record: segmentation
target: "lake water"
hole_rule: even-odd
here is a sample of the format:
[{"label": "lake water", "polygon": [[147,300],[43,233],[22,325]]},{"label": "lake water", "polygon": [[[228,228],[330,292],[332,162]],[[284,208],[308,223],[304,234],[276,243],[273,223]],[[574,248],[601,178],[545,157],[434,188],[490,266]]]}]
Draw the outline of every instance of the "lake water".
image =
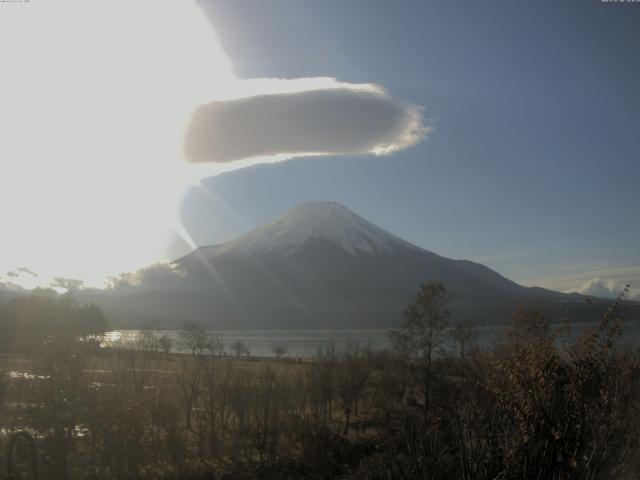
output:
[{"label": "lake water", "polygon": [[[290,357],[307,357],[315,355],[320,347],[324,349],[333,345],[338,353],[348,344],[356,344],[361,347],[370,347],[375,350],[387,349],[391,347],[388,335],[388,329],[362,329],[358,330],[272,330],[214,331],[208,332],[222,335],[226,353],[231,354],[230,344],[238,340],[248,347],[252,356],[274,356],[273,349],[276,345],[286,347],[286,355]],[[130,347],[135,348],[141,336],[141,330],[117,330],[107,333],[104,345],[115,347]],[[640,320],[627,320],[624,325],[621,341],[627,345],[640,344]],[[494,342],[503,327],[497,326],[485,326],[478,329],[478,343],[484,347]],[[173,346],[172,351],[180,353],[191,353],[182,345],[180,332],[173,330],[153,330],[152,332],[157,339],[164,334],[171,338]],[[593,324],[577,324],[572,324],[572,332],[574,336]]]}]

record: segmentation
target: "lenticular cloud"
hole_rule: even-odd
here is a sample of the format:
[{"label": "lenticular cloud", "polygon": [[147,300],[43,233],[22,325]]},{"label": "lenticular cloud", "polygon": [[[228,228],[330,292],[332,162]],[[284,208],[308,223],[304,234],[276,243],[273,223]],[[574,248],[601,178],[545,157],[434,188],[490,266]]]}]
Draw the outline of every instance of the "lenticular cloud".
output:
[{"label": "lenticular cloud", "polygon": [[194,112],[186,135],[184,147],[187,160],[191,162],[206,162],[223,163],[264,156],[285,155],[295,156],[345,154],[386,154],[409,147],[420,141],[430,129],[424,126],[420,107],[394,99],[381,89],[365,89],[353,84],[353,87],[329,88],[294,92],[258,95],[230,100],[217,101],[201,106]]}]

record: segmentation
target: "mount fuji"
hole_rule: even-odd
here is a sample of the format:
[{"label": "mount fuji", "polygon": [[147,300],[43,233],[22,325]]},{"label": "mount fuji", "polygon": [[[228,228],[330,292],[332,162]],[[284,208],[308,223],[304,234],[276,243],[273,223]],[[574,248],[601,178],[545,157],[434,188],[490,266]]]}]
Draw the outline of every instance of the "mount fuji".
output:
[{"label": "mount fuji", "polygon": [[549,316],[559,319],[567,307],[582,320],[594,319],[602,313],[609,302],[597,301],[586,303],[583,296],[521,286],[483,265],[465,260],[452,260],[415,246],[374,225],[340,204],[329,202],[308,202],[297,207],[272,223],[255,229],[240,238],[224,244],[200,247],[173,263],[177,273],[168,281],[144,281],[124,294],[98,295],[93,298],[119,326],[127,326],[153,321],[167,327],[178,327],[185,321],[199,322],[210,328],[239,329],[372,328],[397,326],[407,305],[423,281],[441,280],[450,293],[452,321],[470,320],[479,323],[502,323],[508,321],[518,304],[538,303]]}]

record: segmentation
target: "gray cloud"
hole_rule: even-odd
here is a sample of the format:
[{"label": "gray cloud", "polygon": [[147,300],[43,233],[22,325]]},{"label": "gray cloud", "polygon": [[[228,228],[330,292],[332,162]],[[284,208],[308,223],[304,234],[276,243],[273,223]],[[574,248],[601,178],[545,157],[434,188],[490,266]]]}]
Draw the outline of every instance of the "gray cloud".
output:
[{"label": "gray cloud", "polygon": [[144,267],[132,273],[129,272],[120,274],[118,277],[109,277],[109,287],[117,292],[125,292],[137,289],[158,289],[173,288],[179,282],[185,278],[185,274],[177,265],[168,263],[157,263]]},{"label": "gray cloud", "polygon": [[6,275],[10,277],[14,277],[14,278],[19,276],[20,275],[13,271],[8,271],[7,270]]},{"label": "gray cloud", "polygon": [[38,275],[33,271],[27,267],[17,267],[17,269],[16,270],[23,273],[28,274],[34,277],[38,277]]},{"label": "gray cloud", "polygon": [[21,286],[15,283],[9,281],[5,281],[0,278],[0,290],[8,291],[13,292],[25,292],[26,290]]},{"label": "gray cloud", "polygon": [[[585,295],[609,298],[616,298],[624,289],[626,284],[616,280],[605,278],[596,277],[585,282],[577,291]],[[640,290],[631,287],[626,297],[627,298],[633,300],[640,300]]]},{"label": "gray cloud", "polygon": [[69,291],[74,291],[83,288],[84,281],[77,279],[68,278],[60,277],[54,277],[53,281],[49,286],[56,288],[61,288],[65,289]]},{"label": "gray cloud", "polygon": [[362,154],[366,153],[383,154],[406,148],[420,141],[430,129],[423,124],[420,107],[406,104],[391,97],[381,90],[362,90],[346,88],[328,88],[301,92],[260,95],[239,99],[213,102],[198,108],[193,115],[185,140],[184,146],[186,157],[190,162],[210,162],[223,163],[256,157],[283,154],[295,155],[316,154]]}]

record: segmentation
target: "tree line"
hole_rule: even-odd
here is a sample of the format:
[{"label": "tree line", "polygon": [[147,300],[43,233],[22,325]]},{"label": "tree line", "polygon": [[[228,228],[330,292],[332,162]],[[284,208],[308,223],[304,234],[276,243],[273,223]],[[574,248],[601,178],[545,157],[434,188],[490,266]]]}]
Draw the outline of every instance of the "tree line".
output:
[{"label": "tree line", "polygon": [[29,295],[14,297],[4,304],[0,301],[0,351],[21,352],[32,352],[38,350],[50,337],[62,332],[80,337],[86,341],[105,333],[108,327],[108,322],[100,307],[92,303],[80,305],[70,293],[59,295],[55,290],[38,288],[33,290]]}]

